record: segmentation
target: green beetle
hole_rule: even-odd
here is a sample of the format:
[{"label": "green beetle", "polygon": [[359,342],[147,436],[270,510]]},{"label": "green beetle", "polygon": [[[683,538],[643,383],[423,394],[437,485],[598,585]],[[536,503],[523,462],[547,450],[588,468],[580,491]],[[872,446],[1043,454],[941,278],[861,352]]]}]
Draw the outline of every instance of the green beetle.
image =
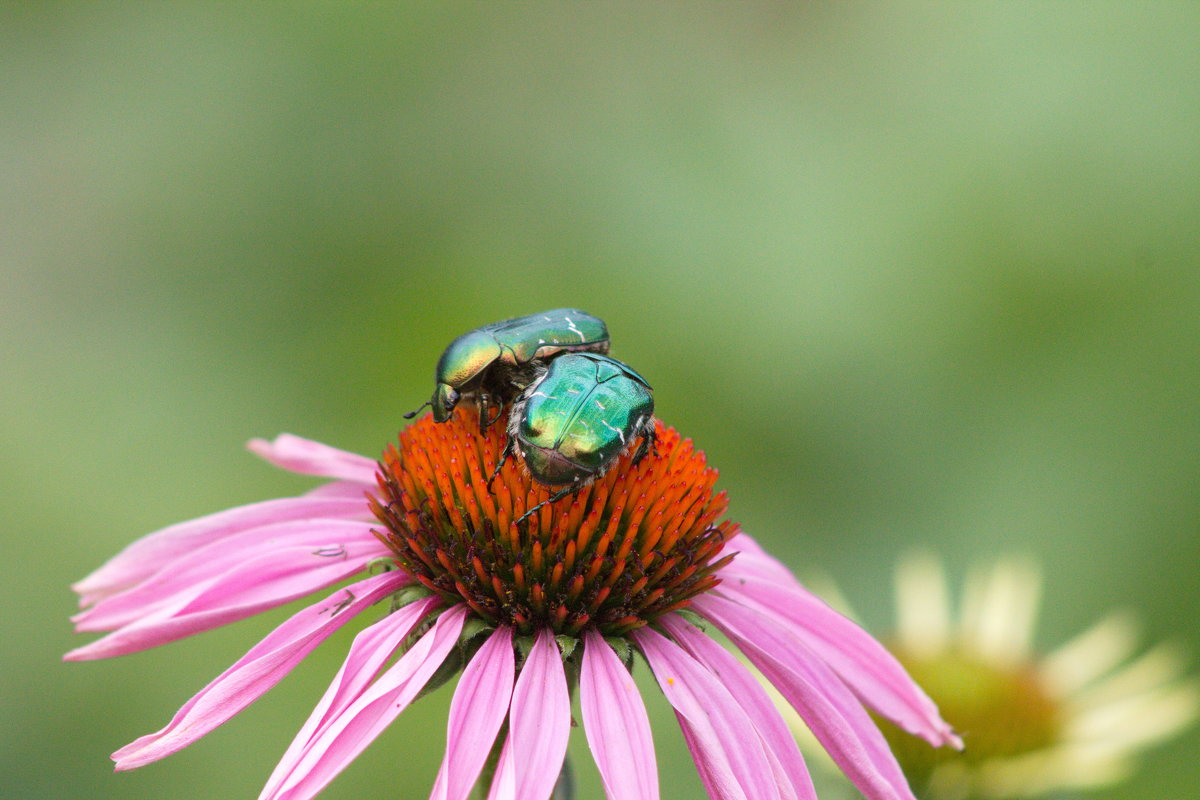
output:
[{"label": "green beetle", "polygon": [[431,405],[435,422],[446,422],[463,395],[474,395],[478,404],[481,431],[500,417],[489,418],[488,409],[492,403],[501,406],[523,389],[537,376],[537,363],[561,353],[583,351],[603,354],[608,352],[610,341],[606,325],[602,320],[578,309],[562,308],[493,323],[464,334],[453,341],[440,356],[435,373],[436,388],[431,400],[404,417],[410,419],[426,405]]},{"label": "green beetle", "polygon": [[[520,456],[535,481],[551,487],[563,487],[545,503],[551,503],[581,488],[603,475],[619,456],[627,452],[640,439],[633,461],[636,465],[649,451],[655,441],[654,403],[649,383],[634,369],[603,354],[571,353],[555,357],[515,401],[508,422],[506,447],[492,477],[513,452]],[[516,521],[523,519],[545,504],[537,505]]]}]

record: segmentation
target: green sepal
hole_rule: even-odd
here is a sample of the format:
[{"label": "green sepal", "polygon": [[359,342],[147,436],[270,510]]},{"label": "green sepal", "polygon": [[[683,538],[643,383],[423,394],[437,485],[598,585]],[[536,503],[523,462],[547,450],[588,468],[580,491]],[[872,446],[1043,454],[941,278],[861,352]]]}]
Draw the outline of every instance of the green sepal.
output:
[{"label": "green sepal", "polygon": [[495,626],[488,623],[484,620],[474,616],[470,616],[464,623],[462,630],[459,637],[459,645],[464,647],[475,638],[485,634],[490,635],[491,632],[495,630]]},{"label": "green sepal", "polygon": [[446,658],[434,673],[426,684],[416,696],[415,701],[436,690],[446,683],[460,671],[464,662],[464,658],[462,650],[456,647],[451,649]]},{"label": "green sepal", "polygon": [[430,596],[434,593],[427,588],[419,583],[415,583],[401,588],[390,596],[391,600],[389,614],[407,605]]},{"label": "green sepal", "polygon": [[[455,647],[450,652],[426,685],[417,696],[417,699],[435,690],[455,676],[474,655],[487,637],[495,628],[485,621],[475,617],[469,617],[464,623]],[[411,643],[406,639],[406,649]]]},{"label": "green sepal", "polygon": [[694,611],[688,608],[683,608],[674,612],[683,618],[687,622],[698,628],[702,631],[707,631],[710,623]]},{"label": "green sepal", "polygon": [[618,657],[628,670],[632,671],[635,655],[635,651],[628,639],[621,637],[605,637],[605,641],[615,652]]},{"label": "green sepal", "polygon": [[[514,641],[518,659],[518,670],[522,667],[535,645],[537,637],[529,635],[515,637]],[[577,647],[579,642],[577,638],[565,635],[555,636],[555,639],[561,656],[565,663]]]},{"label": "green sepal", "polygon": [[383,556],[371,560],[367,563],[366,568],[369,573],[379,568],[378,574],[385,573],[399,568],[391,557]]},{"label": "green sepal", "polygon": [[555,638],[562,657],[564,661],[570,659],[581,641],[576,637],[565,635],[558,635]]},{"label": "green sepal", "polygon": [[458,638],[456,649],[463,664],[468,663],[495,629],[495,627],[476,617],[468,617]]},{"label": "green sepal", "polygon": [[514,637],[514,642],[516,651],[518,658],[518,670],[520,669],[531,652],[536,641],[536,637],[528,635]]}]

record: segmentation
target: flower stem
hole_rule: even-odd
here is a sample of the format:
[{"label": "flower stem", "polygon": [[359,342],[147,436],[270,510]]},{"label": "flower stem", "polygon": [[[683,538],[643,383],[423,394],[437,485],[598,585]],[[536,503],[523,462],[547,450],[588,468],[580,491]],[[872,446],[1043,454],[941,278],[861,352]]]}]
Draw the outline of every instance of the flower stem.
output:
[{"label": "flower stem", "polygon": [[[496,773],[500,755],[506,738],[506,731],[502,730],[491,750],[472,793],[472,800],[486,800]],[[575,800],[576,794],[576,783],[569,753],[565,755],[563,765],[551,796],[548,800]]]},{"label": "flower stem", "polygon": [[551,796],[550,800],[575,800],[576,792],[576,784],[569,752],[565,757],[559,777]]},{"label": "flower stem", "polygon": [[472,792],[472,800],[486,800],[495,777],[501,753],[507,738],[508,724],[506,720],[501,728],[491,749]]},{"label": "flower stem", "polygon": [[[493,782],[495,778],[502,750],[508,738],[509,724],[506,719],[499,731],[472,792],[471,800],[487,800]],[[569,753],[566,753],[556,784],[549,800],[576,800],[576,783]],[[573,706],[579,678],[581,650],[571,646],[565,650],[564,668],[568,685],[568,696]],[[559,648],[564,648],[563,641],[568,641],[573,645],[579,642],[560,637]]]}]

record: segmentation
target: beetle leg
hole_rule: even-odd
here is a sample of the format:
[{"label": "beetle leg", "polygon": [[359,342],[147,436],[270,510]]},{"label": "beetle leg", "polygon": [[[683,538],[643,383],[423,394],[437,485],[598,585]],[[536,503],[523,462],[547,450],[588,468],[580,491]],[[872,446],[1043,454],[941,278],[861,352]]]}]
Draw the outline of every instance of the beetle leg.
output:
[{"label": "beetle leg", "polygon": [[486,486],[487,491],[491,494],[491,486],[492,482],[496,477],[510,456],[513,450],[513,441],[511,437],[507,437],[505,445],[501,452],[500,458],[497,463],[488,480]]},{"label": "beetle leg", "polygon": [[551,504],[579,490],[581,487],[572,485],[556,493],[546,500],[536,505],[527,511],[520,517],[514,521],[518,524],[546,505]]},{"label": "beetle leg", "polygon": [[656,429],[651,421],[643,425],[642,439],[632,459],[631,465],[636,466],[647,454],[655,451],[656,441]]},{"label": "beetle leg", "polygon": [[[504,405],[503,394],[494,395],[489,392],[481,390],[478,395],[477,404],[479,416],[480,433],[485,434],[487,428],[499,420],[503,413]],[[498,401],[496,405],[496,412],[494,416],[489,413],[494,399]]]},{"label": "beetle leg", "polygon": [[486,421],[486,426],[489,427],[499,420],[503,413],[504,405],[502,402],[501,404],[497,406],[497,412],[495,416],[490,419]]},{"label": "beetle leg", "polygon": [[487,393],[481,390],[478,395],[477,406],[479,421],[479,430],[481,435],[485,434],[489,423],[487,422],[490,397]]}]

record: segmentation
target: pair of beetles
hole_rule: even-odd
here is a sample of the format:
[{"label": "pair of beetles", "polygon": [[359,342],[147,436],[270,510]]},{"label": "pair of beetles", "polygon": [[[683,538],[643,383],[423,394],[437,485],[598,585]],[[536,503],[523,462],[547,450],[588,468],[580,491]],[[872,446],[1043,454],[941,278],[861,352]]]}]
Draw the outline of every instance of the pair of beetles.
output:
[{"label": "pair of beetles", "polygon": [[[448,421],[459,401],[470,396],[477,405],[481,433],[500,419],[510,402],[506,444],[488,485],[511,455],[521,458],[535,481],[558,490],[546,501],[528,510],[521,518],[582,488],[600,476],[637,442],[633,463],[640,461],[655,444],[652,389],[645,379],[629,366],[607,355],[611,343],[605,322],[578,309],[556,309],[486,325],[456,338],[444,351],[436,367],[436,389],[428,404],[437,423]],[[421,408],[404,416],[411,419]]]}]

